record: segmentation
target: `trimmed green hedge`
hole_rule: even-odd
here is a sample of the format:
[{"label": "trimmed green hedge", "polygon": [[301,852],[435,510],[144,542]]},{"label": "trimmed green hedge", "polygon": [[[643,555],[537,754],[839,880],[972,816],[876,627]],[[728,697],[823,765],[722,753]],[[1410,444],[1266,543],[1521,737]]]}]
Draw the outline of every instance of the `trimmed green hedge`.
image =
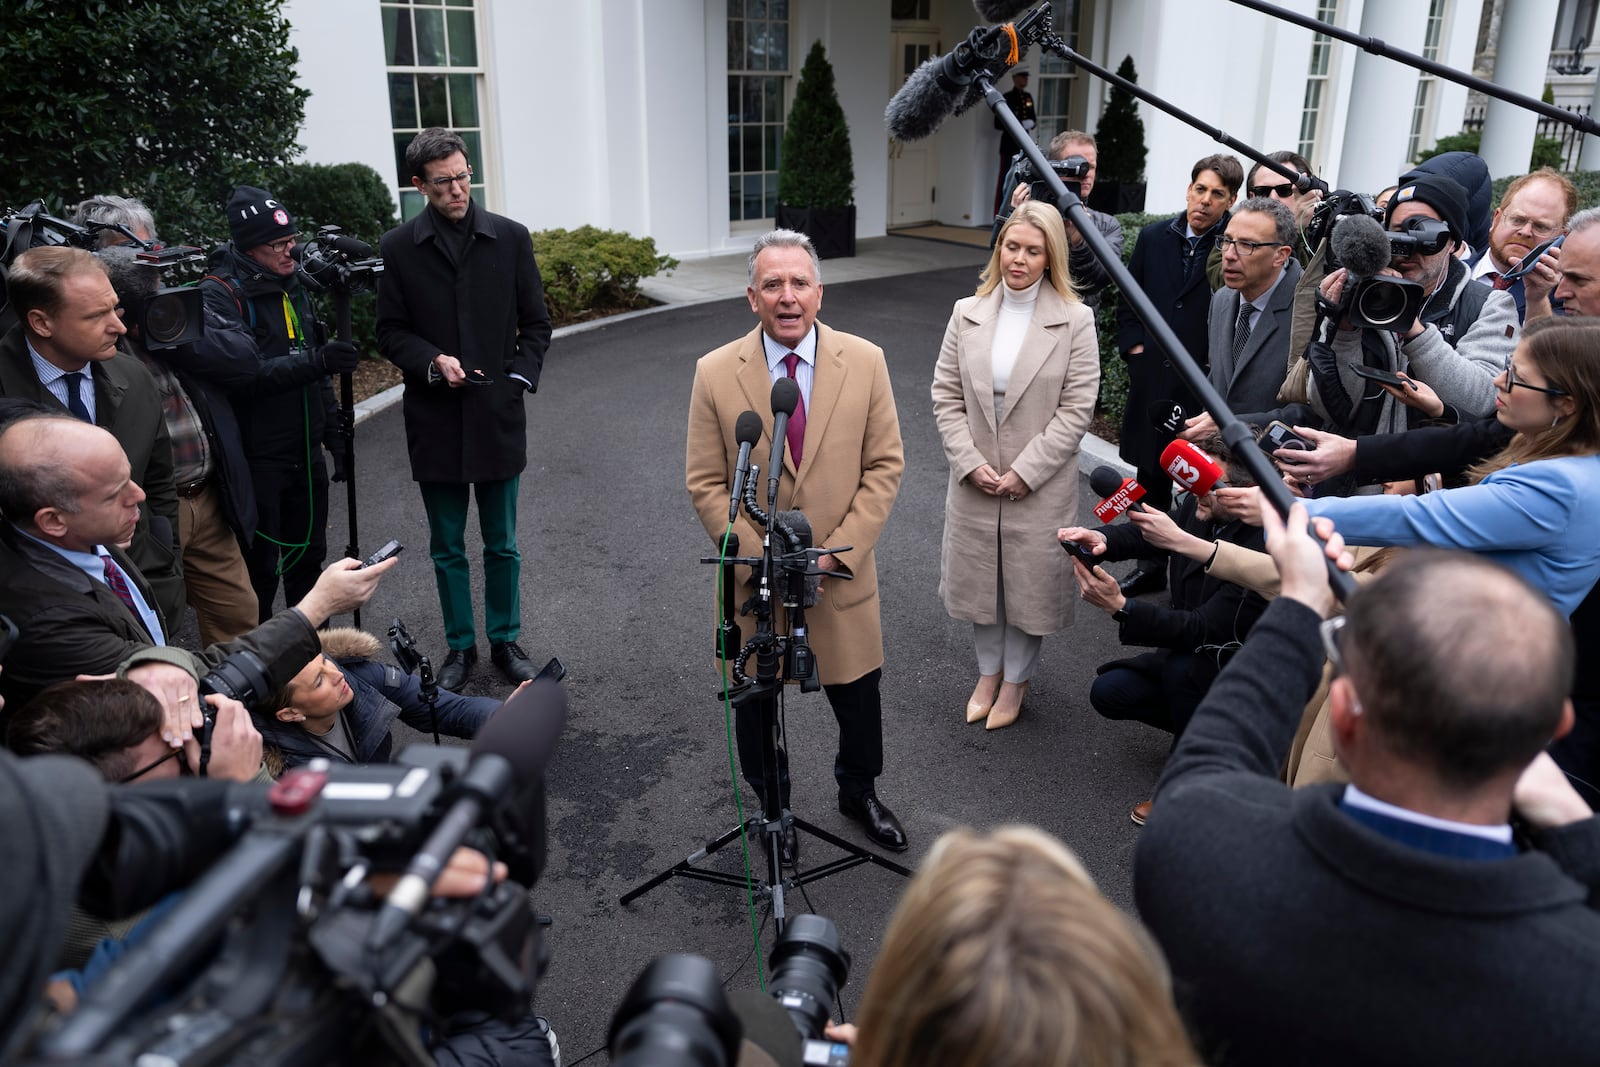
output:
[{"label": "trimmed green hedge", "polygon": [[675,259],[657,253],[653,238],[584,226],[575,230],[549,229],[531,234],[549,311],[555,325],[560,326],[634,308],[644,303],[637,284],[643,279],[678,266]]},{"label": "trimmed green hedge", "polygon": [[[1116,342],[1116,322],[1120,293],[1114,281],[1103,292],[1097,319],[1098,341],[1101,365],[1101,376],[1097,411],[1113,424],[1120,424],[1126,404],[1128,388],[1127,365],[1118,352]],[[1124,243],[1122,254],[1124,265],[1130,260],[1135,242],[1141,229],[1153,222],[1173,216],[1169,214],[1127,213],[1116,216],[1123,229]]]}]

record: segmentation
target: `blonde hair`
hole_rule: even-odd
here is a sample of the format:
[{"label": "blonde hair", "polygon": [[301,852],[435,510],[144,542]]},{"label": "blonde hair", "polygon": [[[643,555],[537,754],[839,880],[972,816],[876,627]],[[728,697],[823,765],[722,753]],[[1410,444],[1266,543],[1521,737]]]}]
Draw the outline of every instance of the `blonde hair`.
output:
[{"label": "blonde hair", "polygon": [[1600,452],[1600,365],[1594,354],[1600,350],[1600,317],[1568,316],[1534,320],[1525,326],[1520,345],[1547,381],[1549,387],[1563,390],[1574,403],[1574,415],[1555,422],[1551,427],[1532,433],[1518,432],[1501,452],[1468,470],[1469,481],[1476,483],[1494,472],[1516,464],[1557,457],[1594,455]]},{"label": "blonde hair", "polygon": [[1068,302],[1076,302],[1080,299],[1071,280],[1068,263],[1069,248],[1063,223],[1059,211],[1053,207],[1029,199],[1018,207],[1003,225],[995,241],[990,258],[980,275],[980,280],[975,295],[986,296],[1001,284],[1003,271],[999,263],[1007,234],[1014,226],[1025,223],[1035,226],[1044,233],[1046,248],[1046,275],[1053,288]]},{"label": "blonde hair", "polygon": [[1056,839],[1033,827],[1010,826],[982,835],[962,827],[938,839],[896,909],[863,995],[852,1062],[865,1067],[1168,1067],[1199,1064],[1173,1006],[1170,980],[1158,949],[1142,928],[1101,896],[1078,859]]}]

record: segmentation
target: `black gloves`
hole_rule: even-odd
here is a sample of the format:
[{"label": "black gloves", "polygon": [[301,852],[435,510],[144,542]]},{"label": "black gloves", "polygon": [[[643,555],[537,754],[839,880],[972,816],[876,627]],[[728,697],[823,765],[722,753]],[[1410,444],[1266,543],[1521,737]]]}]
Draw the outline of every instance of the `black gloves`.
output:
[{"label": "black gloves", "polygon": [[360,363],[360,352],[352,343],[339,340],[333,340],[324,344],[319,353],[325,370],[330,374],[352,373]]}]

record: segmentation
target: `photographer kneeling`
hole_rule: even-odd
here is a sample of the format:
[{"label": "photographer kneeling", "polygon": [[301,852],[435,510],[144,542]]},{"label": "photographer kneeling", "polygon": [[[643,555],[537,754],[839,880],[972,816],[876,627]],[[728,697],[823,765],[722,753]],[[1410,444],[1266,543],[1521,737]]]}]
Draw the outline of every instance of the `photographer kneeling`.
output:
[{"label": "photographer kneeling", "polygon": [[981,835],[963,828],[948,833],[936,842],[896,909],[861,1001],[858,1028],[831,1028],[830,1036],[852,1042],[855,1067],[938,1067],[1003,1062],[1014,1067],[1067,1067],[1080,1064],[1133,1063],[1146,1067],[1199,1064],[1175,1011],[1165,963],[1146,931],[1100,895],[1079,860],[1058,840],[1032,827],[1012,826]]},{"label": "photographer kneeling", "polygon": [[315,657],[282,688],[257,707],[256,723],[269,747],[268,766],[277,774],[321,757],[344,763],[385,763],[390,761],[394,742],[390,728],[396,718],[421,732],[433,731],[470,740],[502,703],[492,698],[468,697],[438,688],[436,703],[431,709],[418,679],[393,665],[376,661],[382,646],[376,637],[353,628],[337,628],[320,633],[323,653]]}]

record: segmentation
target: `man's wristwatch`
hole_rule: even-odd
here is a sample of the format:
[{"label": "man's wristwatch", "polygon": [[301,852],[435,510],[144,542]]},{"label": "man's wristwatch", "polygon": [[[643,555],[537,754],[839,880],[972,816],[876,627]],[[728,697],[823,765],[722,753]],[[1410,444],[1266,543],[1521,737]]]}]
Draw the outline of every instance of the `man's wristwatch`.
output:
[{"label": "man's wristwatch", "polygon": [[1113,621],[1120,625],[1126,623],[1130,617],[1126,605],[1111,612],[1111,617]]}]

